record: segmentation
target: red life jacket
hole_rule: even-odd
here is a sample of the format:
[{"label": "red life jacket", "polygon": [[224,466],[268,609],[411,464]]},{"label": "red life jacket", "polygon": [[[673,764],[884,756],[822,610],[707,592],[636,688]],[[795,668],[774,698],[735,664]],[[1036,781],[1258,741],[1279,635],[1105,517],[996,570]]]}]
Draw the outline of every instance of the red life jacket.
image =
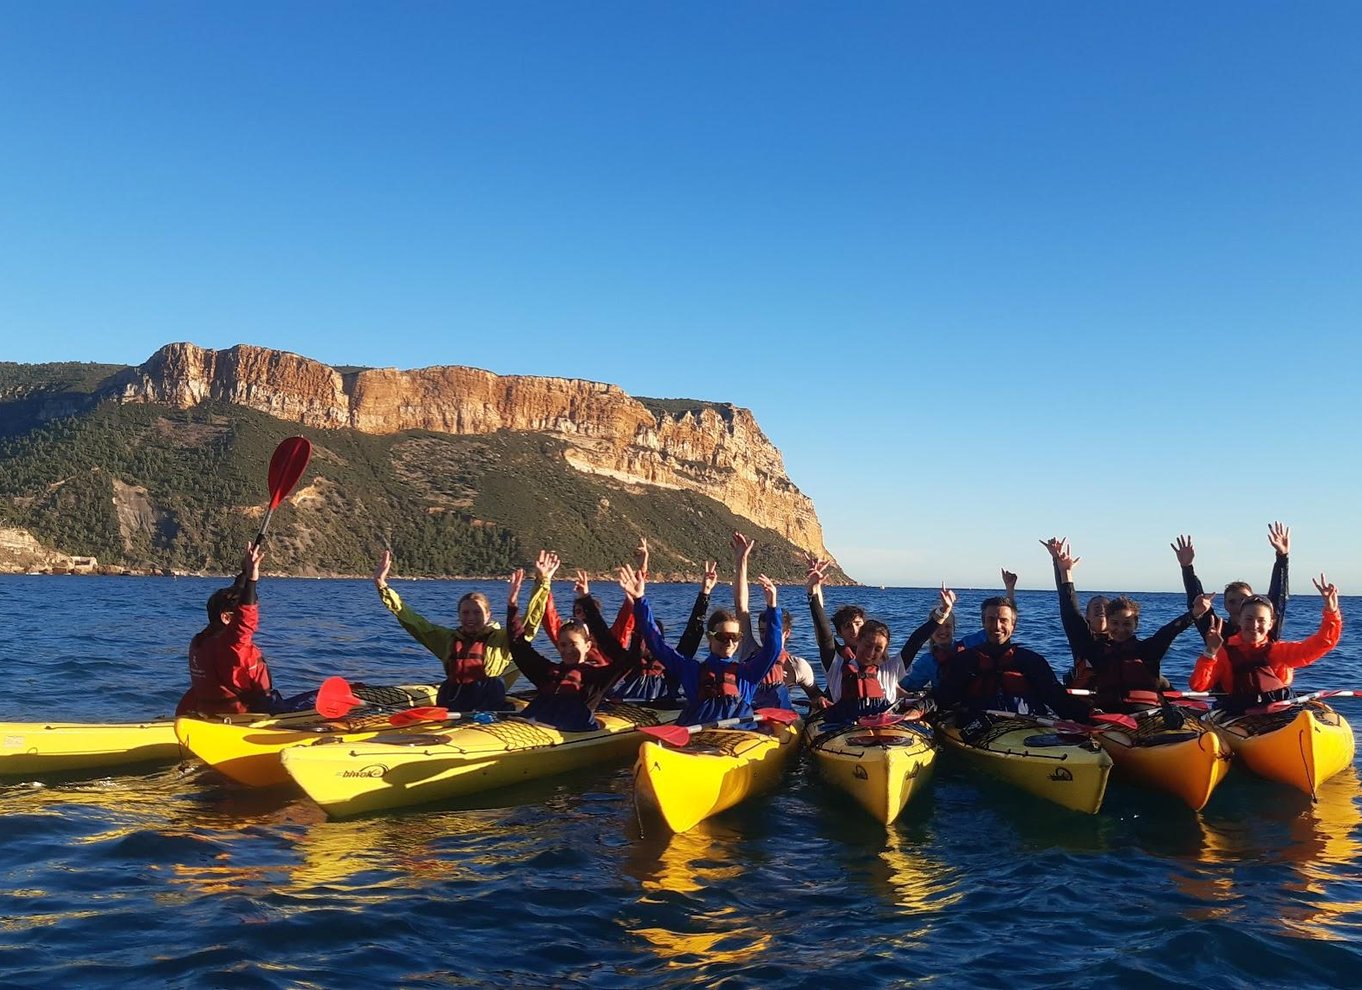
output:
[{"label": "red life jacket", "polygon": [[715,665],[708,662],[703,664],[700,672],[698,688],[698,700],[741,699],[737,681],[738,662],[723,662],[719,670],[715,671]]},{"label": "red life jacket", "polygon": [[583,689],[583,682],[581,665],[577,664],[567,665],[554,665],[549,675],[550,679],[550,689],[547,693],[557,695],[576,695],[581,693]]},{"label": "red life jacket", "polygon": [[999,695],[1006,697],[1023,697],[1034,693],[1033,687],[1023,673],[1011,667],[1016,648],[1009,647],[1001,656],[996,659],[979,649],[973,651],[977,659],[977,672],[970,682],[967,693],[971,699],[987,699]]},{"label": "red life jacket", "polygon": [[775,687],[784,683],[786,663],[789,657],[788,651],[783,649],[776,662],[772,666],[762,682],[762,687]]},{"label": "red life jacket", "polygon": [[843,661],[841,669],[841,698],[856,698],[862,700],[884,700],[883,686],[879,680],[879,666],[874,664],[861,665],[854,657]]},{"label": "red life jacket", "polygon": [[940,645],[933,643],[930,648],[938,667],[937,681],[941,680],[945,675],[949,667],[958,655],[964,651],[963,647],[954,645],[950,646]]},{"label": "red life jacket", "polygon": [[447,679],[451,682],[462,685],[477,683],[486,677],[485,658],[485,643],[479,639],[469,640],[456,635],[451,644],[450,655],[445,664]]},{"label": "red life jacket", "polygon": [[1236,695],[1258,695],[1280,690],[1288,686],[1270,666],[1270,642],[1258,647],[1250,647],[1237,642],[1233,644],[1226,643],[1225,648],[1232,671],[1232,693]]}]

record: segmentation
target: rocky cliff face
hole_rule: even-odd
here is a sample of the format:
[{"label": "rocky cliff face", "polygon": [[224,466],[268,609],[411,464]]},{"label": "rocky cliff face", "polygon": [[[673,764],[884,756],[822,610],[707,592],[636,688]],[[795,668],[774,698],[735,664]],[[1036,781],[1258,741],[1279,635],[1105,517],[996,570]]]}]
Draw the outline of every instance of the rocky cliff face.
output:
[{"label": "rocky cliff face", "polygon": [[828,555],[813,504],[786,476],[781,456],[746,409],[729,405],[644,403],[612,385],[572,379],[501,375],[456,365],[405,371],[378,369],[345,373],[298,355],[245,345],[217,351],[180,343],[168,345],[117,381],[114,394],[122,402],[155,402],[185,409],[209,398],[245,406],[282,419],[321,428],[351,428],[376,435],[419,429],[458,435],[488,434],[500,430],[548,433],[567,443],[566,464],[579,471],[608,476],[627,483],[694,491],[722,501],[736,514],[784,535],[791,543],[823,556]]}]

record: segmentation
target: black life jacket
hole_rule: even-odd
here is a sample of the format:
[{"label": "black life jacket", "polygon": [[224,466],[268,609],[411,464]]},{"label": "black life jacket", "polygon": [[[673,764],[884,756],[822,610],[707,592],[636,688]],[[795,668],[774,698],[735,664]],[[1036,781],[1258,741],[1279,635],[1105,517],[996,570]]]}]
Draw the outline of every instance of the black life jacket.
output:
[{"label": "black life jacket", "polygon": [[1132,691],[1153,691],[1158,689],[1158,676],[1133,650],[1112,644],[1108,646],[1103,656],[1093,664],[1094,670],[1091,686],[1102,697],[1113,697],[1118,701]]}]

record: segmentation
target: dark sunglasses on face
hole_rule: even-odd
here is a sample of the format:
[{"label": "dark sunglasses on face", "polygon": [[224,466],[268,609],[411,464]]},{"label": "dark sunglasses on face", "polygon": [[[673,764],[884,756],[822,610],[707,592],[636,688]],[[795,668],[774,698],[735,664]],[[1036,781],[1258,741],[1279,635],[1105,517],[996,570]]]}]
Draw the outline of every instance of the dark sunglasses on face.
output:
[{"label": "dark sunglasses on face", "polygon": [[732,633],[711,633],[710,636],[715,641],[728,644],[737,643],[741,640],[741,635]]}]

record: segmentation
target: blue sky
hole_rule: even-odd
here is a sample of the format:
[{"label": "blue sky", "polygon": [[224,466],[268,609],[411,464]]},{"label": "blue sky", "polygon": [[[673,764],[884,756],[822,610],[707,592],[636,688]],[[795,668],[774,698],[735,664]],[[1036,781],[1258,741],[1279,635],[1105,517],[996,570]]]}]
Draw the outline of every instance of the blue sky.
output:
[{"label": "blue sky", "polygon": [[275,346],[335,364],[411,367],[446,363],[616,382],[634,394],[727,400],[752,408],[821,514],[829,545],[852,574],[870,583],[988,585],[1004,563],[1035,588],[1050,580],[1040,536],[1068,534],[1084,557],[1079,584],[1116,591],[1176,588],[1171,538],[1192,532],[1207,585],[1268,577],[1267,522],[1292,523],[1298,593],[1324,568],[1350,593],[1362,589],[1356,373],[1362,305],[1361,7],[1347,3],[464,3],[160,3],[13,5],[0,33],[0,360],[140,362],[167,341]]}]

